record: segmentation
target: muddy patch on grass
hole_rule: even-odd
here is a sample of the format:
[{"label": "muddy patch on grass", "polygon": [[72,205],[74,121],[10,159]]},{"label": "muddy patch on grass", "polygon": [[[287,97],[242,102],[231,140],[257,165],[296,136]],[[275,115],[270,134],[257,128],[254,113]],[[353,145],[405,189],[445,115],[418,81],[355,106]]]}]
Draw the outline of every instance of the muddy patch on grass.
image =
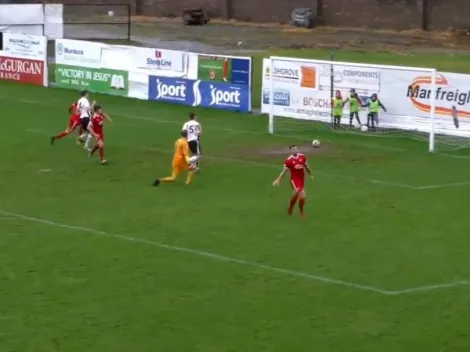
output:
[{"label": "muddy patch on grass", "polygon": [[[231,155],[238,157],[248,157],[256,159],[263,158],[277,158],[290,155],[291,151],[287,145],[275,145],[271,146],[253,147],[234,151]],[[325,155],[329,156],[337,154],[338,148],[334,143],[323,142],[319,147],[313,147],[311,143],[305,143],[298,145],[300,152],[306,155]]]}]

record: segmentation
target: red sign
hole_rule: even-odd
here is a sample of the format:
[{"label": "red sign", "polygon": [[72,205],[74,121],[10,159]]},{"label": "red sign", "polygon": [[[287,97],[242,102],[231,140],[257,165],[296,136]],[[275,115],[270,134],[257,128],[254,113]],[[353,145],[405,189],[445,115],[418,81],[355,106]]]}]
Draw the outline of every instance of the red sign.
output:
[{"label": "red sign", "polygon": [[156,50],[155,53],[155,57],[157,58],[161,58],[162,56],[162,55],[161,51]]},{"label": "red sign", "polygon": [[21,58],[15,58],[3,56],[0,56],[0,80],[17,81],[17,82],[26,83],[42,86],[44,85],[44,68],[45,62],[38,60],[33,60]]}]

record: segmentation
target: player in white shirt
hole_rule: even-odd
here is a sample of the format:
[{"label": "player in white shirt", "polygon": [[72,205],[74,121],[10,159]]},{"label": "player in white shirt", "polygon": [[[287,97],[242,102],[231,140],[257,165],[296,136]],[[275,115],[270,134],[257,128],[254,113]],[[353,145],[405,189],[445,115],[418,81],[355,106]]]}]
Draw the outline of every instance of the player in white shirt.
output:
[{"label": "player in white shirt", "polygon": [[[81,92],[81,97],[77,103],[77,108],[80,113],[80,121],[82,128],[83,126],[84,131],[88,131],[87,128],[90,121],[91,113],[94,106],[97,102],[90,103],[88,99],[90,93],[86,90]],[[84,132],[79,138],[81,142],[85,142],[85,149],[91,150],[91,144],[93,140],[93,136],[88,132]]]},{"label": "player in white shirt", "polygon": [[[182,130],[187,132],[187,137],[189,148],[193,156],[197,156],[199,158],[201,154],[200,138],[202,134],[202,128],[200,124],[196,119],[196,115],[192,111],[189,115],[189,119],[183,126]],[[199,171],[199,164],[196,160],[196,170]]]}]

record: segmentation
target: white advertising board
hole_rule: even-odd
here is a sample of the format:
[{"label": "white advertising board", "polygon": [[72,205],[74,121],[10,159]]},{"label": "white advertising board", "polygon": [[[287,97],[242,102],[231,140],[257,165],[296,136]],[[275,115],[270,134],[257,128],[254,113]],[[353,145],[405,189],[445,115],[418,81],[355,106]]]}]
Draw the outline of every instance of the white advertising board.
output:
[{"label": "white advertising board", "polygon": [[44,25],[44,14],[43,5],[39,4],[16,4],[12,5],[0,5],[0,24],[5,25],[33,25],[35,24],[40,25]]},{"label": "white advertising board", "polygon": [[54,39],[63,37],[63,4],[18,4],[16,5],[0,5],[0,31],[3,32],[32,35],[43,36]]},{"label": "white advertising board", "polygon": [[133,61],[133,67],[150,71],[155,75],[157,75],[163,71],[173,72],[177,74],[181,74],[187,71],[187,63],[188,57],[187,53],[180,51],[147,48],[133,47],[133,51],[132,55]]},{"label": "white advertising board", "polygon": [[168,77],[175,77],[191,79],[197,79],[198,55],[184,52],[169,50],[163,50],[116,45],[111,45],[100,43],[77,40],[59,39],[55,39],[55,59],[57,64],[82,67],[97,68],[104,68],[122,70],[135,73],[135,77],[140,77],[141,82],[148,82],[148,75]]},{"label": "white advertising board", "polygon": [[47,86],[48,82],[47,57],[47,38],[40,36],[34,36],[11,33],[3,33],[3,49],[0,53],[0,80],[15,81],[19,83],[30,84],[41,86]]},{"label": "white advertising board", "polygon": [[62,39],[55,39],[55,54],[56,63],[59,64],[84,67],[97,68],[101,67],[101,53],[102,49],[105,44],[85,41]]},{"label": "white advertising board", "polygon": [[133,59],[132,56],[132,47],[116,45],[103,45],[101,52],[101,63],[102,67],[113,69],[123,70],[130,71],[132,68]]},{"label": "white advertising board", "polygon": [[46,60],[47,52],[47,38],[43,36],[36,36],[26,35],[11,33],[3,33],[3,53],[5,56],[14,57],[34,59],[41,60]]},{"label": "white advertising board", "polygon": [[0,25],[0,32],[8,33],[12,33],[30,35],[41,36],[44,34],[44,30],[43,25],[10,25],[6,26]]},{"label": "white advertising board", "polygon": [[63,18],[63,4],[44,4],[45,25],[44,30],[44,35],[49,38],[54,39],[63,38],[64,29]]},{"label": "white advertising board", "polygon": [[[384,127],[429,132],[431,128],[430,118],[431,78],[429,72],[378,68],[358,67],[343,65],[333,66],[334,90],[340,90],[345,97],[349,94],[349,89],[354,88],[365,102],[372,93],[377,93],[387,112],[381,111],[379,115],[380,126]],[[286,61],[275,62],[274,70],[270,67],[270,59],[264,59],[263,64],[262,99],[262,113],[270,113],[271,109],[269,102],[270,97],[271,75],[273,79],[273,115],[298,119],[331,122],[331,65],[287,61],[286,57]],[[460,136],[470,136],[470,75],[451,73],[438,73],[436,92],[436,132]],[[297,72],[302,72],[302,67],[308,67],[313,70],[309,83],[316,82],[307,88]],[[365,122],[367,111],[363,107],[360,118]],[[459,127],[454,124],[453,111],[458,115]],[[280,67],[287,69],[281,75],[277,74]],[[346,106],[344,114],[350,113]]]}]

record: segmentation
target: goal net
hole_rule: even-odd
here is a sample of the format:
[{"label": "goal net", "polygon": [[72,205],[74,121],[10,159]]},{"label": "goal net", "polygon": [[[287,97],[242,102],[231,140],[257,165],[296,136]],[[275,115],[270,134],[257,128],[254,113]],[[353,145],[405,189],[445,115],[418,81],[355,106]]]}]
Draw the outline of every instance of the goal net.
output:
[{"label": "goal net", "polygon": [[[263,61],[262,95],[262,113],[269,114],[269,133],[288,134],[307,138],[312,136],[312,132],[324,129],[338,133],[361,134],[367,136],[409,137],[428,142],[429,151],[470,147],[470,83],[466,75],[453,73],[438,73],[435,69],[364,64],[278,57],[272,57]],[[350,113],[357,111],[357,117]]]}]

